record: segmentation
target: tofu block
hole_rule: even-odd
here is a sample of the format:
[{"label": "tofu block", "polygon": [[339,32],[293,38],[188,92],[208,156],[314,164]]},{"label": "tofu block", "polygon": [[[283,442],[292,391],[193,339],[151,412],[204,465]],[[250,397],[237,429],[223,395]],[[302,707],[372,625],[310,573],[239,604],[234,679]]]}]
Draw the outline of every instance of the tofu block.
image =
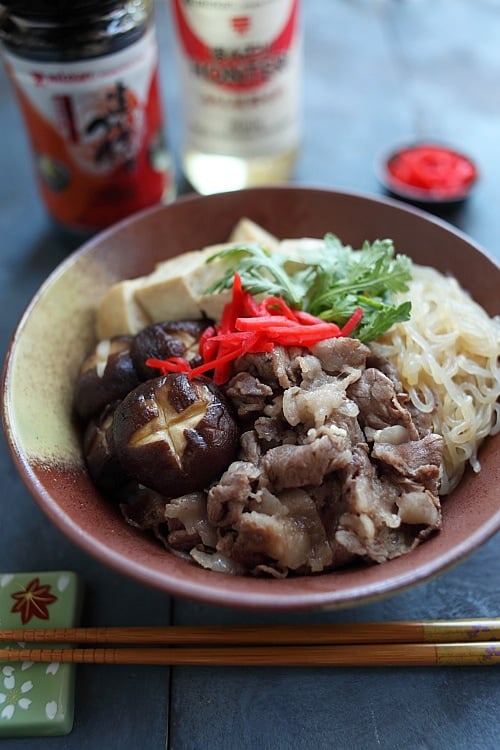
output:
[{"label": "tofu block", "polygon": [[189,252],[158,264],[153,273],[143,279],[135,291],[135,299],[147,313],[152,322],[159,322],[165,320],[198,318],[204,315],[219,318],[223,306],[229,297],[223,294],[219,300],[217,295],[206,295],[206,289],[224,273],[224,260],[217,260],[207,264],[207,259],[219,251],[232,247],[234,243],[224,243],[207,247],[201,250]]},{"label": "tofu block", "polygon": [[100,302],[97,310],[96,333],[99,340],[110,338],[115,335],[126,334],[134,335],[151,323],[151,319],[137,301],[135,297],[135,292],[143,282],[143,278],[126,280],[113,285],[106,292]]},{"label": "tofu block", "polygon": [[141,284],[136,287],[134,296],[136,301],[146,313],[152,322],[158,322],[171,319],[186,319],[199,317],[199,312],[195,302],[190,293],[186,281],[188,275],[204,261],[201,251],[193,251],[170,259],[158,265],[151,275],[143,278]]},{"label": "tofu block", "polygon": [[236,224],[228,240],[233,243],[257,243],[261,244],[267,249],[271,251],[276,250],[279,244],[279,239],[256,223],[245,217]]},{"label": "tofu block", "polygon": [[287,239],[280,241],[277,248],[277,252],[288,256],[298,262],[307,261],[309,255],[313,255],[315,251],[323,250],[325,245],[324,239],[304,237],[303,238],[291,239]]},{"label": "tofu block", "polygon": [[212,285],[224,275],[227,265],[224,259],[216,259],[208,263],[206,262],[209,257],[220,251],[233,246],[233,243],[223,243],[225,244],[208,247],[201,251],[204,257],[203,263],[194,269],[187,280],[190,295],[195,299],[200,314],[204,315],[215,320],[219,320],[222,314],[223,307],[231,299],[231,290],[226,290],[217,294],[208,294],[207,291]]},{"label": "tofu block", "polygon": [[[169,320],[194,319],[203,316],[219,321],[224,306],[231,297],[230,289],[216,295],[206,293],[214,282],[223,276],[226,266],[224,259],[218,259],[210,263],[205,262],[210,256],[241,243],[260,243],[272,252],[279,252],[283,246],[288,252],[290,246],[281,242],[273,235],[248,218],[242,218],[234,227],[228,242],[222,243],[191,251],[158,263],[151,274],[136,279],[119,282],[110,287],[101,300],[97,312],[97,335],[99,339],[110,338],[115,335],[124,334],[134,335],[151,323]],[[302,241],[287,241],[294,243]]]}]

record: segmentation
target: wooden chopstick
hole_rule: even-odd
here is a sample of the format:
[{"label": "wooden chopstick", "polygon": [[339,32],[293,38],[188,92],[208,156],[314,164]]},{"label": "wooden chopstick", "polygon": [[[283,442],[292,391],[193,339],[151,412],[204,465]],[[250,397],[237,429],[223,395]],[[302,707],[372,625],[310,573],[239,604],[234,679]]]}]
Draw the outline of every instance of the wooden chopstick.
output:
[{"label": "wooden chopstick", "polygon": [[256,645],[294,645],[402,643],[478,642],[500,640],[500,618],[481,618],[475,619],[383,622],[373,623],[288,624],[283,625],[180,626],[132,627],[64,628],[40,628],[0,630],[0,642],[37,643],[103,644],[210,645],[226,646],[239,644]]},{"label": "wooden chopstick", "polygon": [[205,666],[273,666],[308,667],[328,666],[345,667],[355,666],[364,667],[379,666],[471,666],[500,664],[500,642],[430,644],[426,643],[337,645],[331,646],[270,646],[170,648],[88,648],[0,649],[0,661],[60,662],[65,663]]}]

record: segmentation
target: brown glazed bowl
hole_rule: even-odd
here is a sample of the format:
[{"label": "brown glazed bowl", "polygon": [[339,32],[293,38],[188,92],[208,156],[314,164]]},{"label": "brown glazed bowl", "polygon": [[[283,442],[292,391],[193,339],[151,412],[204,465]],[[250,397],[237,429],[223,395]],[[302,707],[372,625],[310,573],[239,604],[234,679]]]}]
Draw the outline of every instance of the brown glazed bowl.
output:
[{"label": "brown glazed bowl", "polygon": [[156,262],[172,255],[226,240],[236,222],[245,215],[280,237],[322,236],[333,231],[343,242],[359,247],[364,240],[392,237],[398,250],[418,261],[454,275],[490,314],[500,314],[500,269],[473,241],[436,218],[392,200],[327,190],[289,186],[254,189],[205,197],[194,196],[135,215],[89,241],[51,274],[29,305],[14,333],[4,368],[3,385],[3,414],[5,431],[15,465],[31,494],[50,520],[77,545],[106,565],[151,587],[173,595],[187,597],[212,604],[273,611],[344,607],[398,591],[430,578],[463,559],[500,529],[498,489],[500,482],[500,436],[488,439],[480,452],[482,471],[477,475],[467,472],[457,489],[443,501],[443,530],[409,554],[381,565],[355,566],[327,574],[274,580],[231,576],[198,568],[169,553],[157,541],[127,525],[116,509],[95,490],[85,468],[80,447],[80,436],[72,418],[72,390],[80,363],[94,342],[93,324],[96,301],[112,282],[150,272]]}]

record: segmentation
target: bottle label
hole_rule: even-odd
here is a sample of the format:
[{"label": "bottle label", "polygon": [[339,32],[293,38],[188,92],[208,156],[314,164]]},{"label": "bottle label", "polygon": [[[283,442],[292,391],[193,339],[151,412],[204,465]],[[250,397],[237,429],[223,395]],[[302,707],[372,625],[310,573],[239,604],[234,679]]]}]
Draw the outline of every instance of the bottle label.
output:
[{"label": "bottle label", "polygon": [[5,51],[5,60],[18,97],[32,146],[41,192],[49,211],[57,221],[76,228],[95,230],[107,226],[133,212],[160,201],[172,189],[168,158],[163,140],[163,126],[158,81],[158,53],[154,30],[150,29],[139,41],[116,53],[82,61],[65,63],[32,61]]},{"label": "bottle label", "polygon": [[184,101],[187,147],[204,153],[224,154],[247,158],[272,156],[296,148],[299,139],[300,119],[299,85],[301,52],[298,20],[299,0],[173,0]]}]

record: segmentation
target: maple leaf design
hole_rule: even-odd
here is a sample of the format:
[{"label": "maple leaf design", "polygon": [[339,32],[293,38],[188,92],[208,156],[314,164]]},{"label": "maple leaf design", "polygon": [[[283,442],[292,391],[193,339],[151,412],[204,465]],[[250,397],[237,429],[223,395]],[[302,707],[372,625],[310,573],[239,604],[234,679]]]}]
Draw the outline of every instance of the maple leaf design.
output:
[{"label": "maple leaf design", "polygon": [[51,586],[47,584],[40,584],[39,577],[33,579],[23,591],[12,594],[11,597],[16,600],[11,610],[14,613],[20,613],[23,626],[30,621],[33,616],[43,620],[49,620],[49,615],[48,606],[56,601],[58,597],[50,593]]}]

